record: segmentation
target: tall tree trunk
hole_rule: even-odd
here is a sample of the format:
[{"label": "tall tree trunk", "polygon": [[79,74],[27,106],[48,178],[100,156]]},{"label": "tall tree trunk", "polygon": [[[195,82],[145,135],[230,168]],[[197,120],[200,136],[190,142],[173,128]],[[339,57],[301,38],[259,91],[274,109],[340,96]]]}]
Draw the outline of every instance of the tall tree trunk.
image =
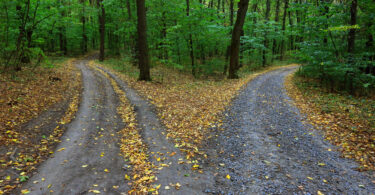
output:
[{"label": "tall tree trunk", "polygon": [[[353,54],[355,51],[355,42],[356,30],[355,28],[351,28],[349,31],[348,36],[348,53]],[[357,4],[358,4],[357,0],[352,0],[350,10],[350,25],[353,26],[357,24]]]},{"label": "tall tree trunk", "polygon": [[85,4],[85,0],[80,0],[80,1],[82,5],[82,14],[81,18],[82,26],[82,44],[81,42],[82,46],[81,47],[82,53],[86,53],[88,50],[87,44],[88,40],[86,33],[86,25],[85,8],[86,8]]},{"label": "tall tree trunk", "polygon": [[284,37],[286,28],[286,23],[287,11],[289,4],[289,0],[285,0],[284,3],[284,11],[283,16],[282,29],[283,37],[280,48],[280,60],[283,60],[285,56],[284,57],[285,49],[285,41]]},{"label": "tall tree trunk", "polygon": [[138,40],[137,38],[138,43],[138,47],[139,51],[138,58],[140,72],[139,79],[140,80],[150,81],[151,80],[150,71],[150,66],[147,41],[147,26],[146,13],[145,0],[136,0],[137,8],[137,17],[138,24],[137,22]]},{"label": "tall tree trunk", "polygon": [[237,72],[240,67],[239,66],[239,61],[240,41],[241,31],[243,30],[243,26],[245,21],[245,18],[249,3],[249,0],[241,0],[238,4],[238,8],[236,23],[235,23],[232,35],[231,47],[230,54],[230,60],[229,73],[228,77],[229,79],[233,79],[238,78]]},{"label": "tall tree trunk", "polygon": [[[234,17],[234,0],[229,0],[230,2],[229,8],[230,16],[230,27],[234,26],[233,25]],[[230,54],[230,47],[232,46],[228,45],[226,53],[226,64],[225,62],[223,74],[226,75],[228,70],[228,62]],[[231,29],[230,34],[232,34],[232,30]]]},{"label": "tall tree trunk", "polygon": [[[276,6],[275,21],[276,23],[279,22],[280,8],[280,1],[282,0],[277,0],[276,2]],[[272,53],[274,57],[277,53],[277,41],[275,38],[273,41]]]},{"label": "tall tree trunk", "polygon": [[[266,55],[266,53],[268,49],[268,41],[267,32],[265,32],[264,39],[264,46],[262,58],[263,60],[262,62],[263,66],[266,66],[267,62]],[[265,20],[267,24],[269,20],[270,8],[271,4],[271,0],[266,0],[266,9]]]},{"label": "tall tree trunk", "polygon": [[[288,16],[289,20],[290,30],[293,31],[294,24],[292,16],[292,12],[290,11],[288,11]],[[289,50],[294,50],[294,37],[295,36],[291,35],[289,36],[290,46]]]},{"label": "tall tree trunk", "polygon": [[[192,74],[195,78],[196,74],[196,69],[194,55],[192,34],[190,32],[189,35],[189,40],[188,40],[190,56],[191,60],[192,72]],[[188,18],[190,14],[190,4],[189,0],[186,0],[186,14]],[[190,29],[191,29],[190,25],[189,28]]]},{"label": "tall tree trunk", "polygon": [[99,9],[99,24],[100,42],[100,48],[99,61],[104,61],[105,53],[104,48],[105,50],[105,10],[104,6],[102,2],[102,0],[97,0],[97,6]]}]

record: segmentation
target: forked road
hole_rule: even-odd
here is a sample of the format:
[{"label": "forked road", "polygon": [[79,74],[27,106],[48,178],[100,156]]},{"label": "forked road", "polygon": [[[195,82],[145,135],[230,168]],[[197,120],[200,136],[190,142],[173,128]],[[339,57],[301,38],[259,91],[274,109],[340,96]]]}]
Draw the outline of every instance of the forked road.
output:
[{"label": "forked road", "polygon": [[[165,163],[170,166],[155,173],[158,179],[155,183],[161,185],[160,194],[303,194],[307,193],[315,194],[319,191],[325,194],[368,194],[375,191],[375,187],[369,173],[359,173],[353,169],[358,165],[351,161],[340,158],[334,147],[328,143],[315,131],[304,125],[297,109],[288,102],[289,100],[283,88],[283,82],[286,75],[292,72],[295,68],[283,68],[260,76],[247,85],[225,113],[226,117],[222,130],[217,130],[207,143],[206,148],[209,157],[203,165],[204,174],[191,173],[191,165],[179,165],[178,161],[185,156],[162,134],[165,130],[157,118],[152,106],[113,74],[109,73],[126,93],[130,101],[134,105],[140,130],[145,143],[149,146],[149,152],[166,154],[174,152],[176,155],[167,159]],[[124,179],[125,174],[131,175],[131,170],[126,169],[126,163],[120,154],[118,131],[125,125],[117,114],[116,108],[119,101],[108,79],[102,74],[87,67],[87,59],[77,63],[83,74],[83,91],[81,104],[75,120],[71,123],[52,157],[42,164],[34,176],[23,187],[31,190],[31,194],[77,194],[88,194],[99,191],[103,194],[118,194],[127,192],[129,187]],[[172,188],[167,191],[164,187],[178,182],[183,186],[178,190]],[[157,165],[156,155],[150,155],[150,160]]]},{"label": "forked road", "polygon": [[[339,153],[335,151],[335,147],[325,141],[318,131],[313,130],[309,125],[304,126],[297,108],[290,104],[290,98],[285,94],[284,83],[285,76],[291,73],[296,68],[281,68],[258,77],[251,82],[247,86],[233,102],[228,111],[225,112],[226,118],[223,127],[223,131],[218,130],[209,144],[210,164],[217,166],[218,170],[212,169],[219,173],[216,177],[213,192],[227,194],[316,194],[320,192],[324,194],[370,194],[375,192],[375,185],[371,181],[374,177],[366,176],[372,173],[362,173],[355,171],[357,164],[352,161],[341,158]],[[226,179],[226,174],[230,175],[230,180]]]}]

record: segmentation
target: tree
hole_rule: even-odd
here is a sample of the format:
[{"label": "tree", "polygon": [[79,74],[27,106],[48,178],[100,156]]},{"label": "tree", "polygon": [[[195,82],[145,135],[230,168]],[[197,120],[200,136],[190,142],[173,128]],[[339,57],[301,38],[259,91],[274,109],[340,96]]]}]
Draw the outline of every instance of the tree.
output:
[{"label": "tree", "polygon": [[349,30],[348,37],[348,53],[353,54],[355,51],[355,44],[356,28],[353,27],[357,24],[357,4],[358,4],[357,0],[352,0],[350,8],[350,21],[351,29]]},{"label": "tree", "polygon": [[137,17],[138,24],[137,22],[138,42],[138,46],[139,50],[138,59],[140,72],[139,79],[140,80],[150,81],[151,80],[150,71],[149,58],[147,40],[147,30],[146,13],[145,0],[136,0],[137,8]]},{"label": "tree", "polygon": [[105,21],[106,23],[105,16],[105,10],[104,6],[102,2],[102,0],[97,0],[97,6],[100,10],[101,13],[98,14],[99,24],[100,42],[100,48],[99,61],[104,61],[105,53]]},{"label": "tree", "polygon": [[233,29],[231,45],[230,58],[229,73],[228,77],[229,79],[233,79],[238,78],[237,72],[240,67],[239,66],[239,60],[240,42],[240,38],[243,27],[245,20],[245,18],[249,3],[249,0],[241,0],[238,4],[238,9],[236,22]]}]

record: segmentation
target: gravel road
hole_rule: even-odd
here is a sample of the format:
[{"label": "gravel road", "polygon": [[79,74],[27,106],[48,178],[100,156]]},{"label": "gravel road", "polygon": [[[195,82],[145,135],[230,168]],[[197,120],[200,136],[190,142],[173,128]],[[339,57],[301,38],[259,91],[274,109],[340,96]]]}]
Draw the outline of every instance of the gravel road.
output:
[{"label": "gravel road", "polygon": [[88,60],[82,60],[77,62],[78,68],[82,71],[83,83],[83,91],[81,103],[75,119],[68,126],[66,132],[61,138],[62,142],[58,146],[52,157],[43,163],[36,172],[22,188],[29,188],[32,194],[90,194],[93,190],[97,190],[104,194],[119,194],[122,192],[127,192],[129,188],[124,179],[124,175],[127,174],[123,168],[125,162],[120,153],[117,131],[124,126],[119,116],[117,116],[116,108],[118,104],[118,99],[113,90],[109,81],[101,74],[90,69],[86,65]]},{"label": "gravel road", "polygon": [[[248,84],[224,114],[225,118],[222,130],[217,129],[207,144],[209,156],[208,165],[213,166],[212,171],[215,176],[215,187],[206,192],[225,194],[317,194],[321,193],[326,194],[372,194],[375,190],[375,184],[370,181],[375,179],[371,173],[363,173],[355,171],[357,164],[350,160],[341,158],[335,147],[325,141],[318,131],[314,130],[311,126],[303,124],[303,120],[296,107],[290,104],[290,98],[286,95],[283,83],[286,76],[297,68],[283,68],[261,75]],[[230,179],[226,178],[229,174]]]}]

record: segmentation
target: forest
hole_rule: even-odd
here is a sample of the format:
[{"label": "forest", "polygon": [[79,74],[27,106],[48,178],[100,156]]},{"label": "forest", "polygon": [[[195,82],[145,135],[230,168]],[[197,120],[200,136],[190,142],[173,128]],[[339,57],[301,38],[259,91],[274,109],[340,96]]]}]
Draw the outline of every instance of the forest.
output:
[{"label": "forest", "polygon": [[[65,0],[49,1],[2,1],[1,24],[1,64],[3,70],[17,70],[24,66],[36,66],[51,55],[74,55],[83,54],[91,50],[100,50],[100,60],[104,61],[105,57],[120,56],[125,60],[137,64],[138,58],[143,59],[146,54],[151,62],[138,62],[152,65],[161,64],[190,72],[197,77],[204,75],[223,74],[235,79],[238,69],[254,69],[258,67],[270,65],[276,61],[294,59],[306,65],[299,71],[302,75],[320,79],[330,90],[343,89],[353,93],[358,90],[363,94],[375,86],[373,61],[374,57],[374,2],[370,0],[356,2],[323,0],[309,1],[295,0],[259,1],[243,2],[219,0],[215,1],[147,1],[147,16],[141,28],[143,33],[137,34],[137,14],[140,8],[132,0],[116,1],[107,0],[99,1],[71,1]],[[231,50],[232,34],[236,36],[236,45],[240,38],[239,49]],[[238,20],[238,25],[234,26],[238,16],[247,22]],[[144,51],[140,45],[146,45],[148,52]],[[240,59],[229,60],[238,54]],[[236,10],[243,6],[242,12]],[[230,68],[229,63],[234,65]]]},{"label": "forest", "polygon": [[[126,0],[3,0],[0,4],[0,194],[43,194],[47,192],[61,194],[98,193],[161,194],[237,194],[260,193],[277,194],[304,193],[320,194],[331,193],[365,193],[375,191],[375,177],[361,173],[375,170],[375,0]],[[283,175],[274,167],[281,167],[287,173],[297,166],[300,172]],[[89,170],[100,170],[98,178],[94,178]],[[329,170],[338,173],[346,172],[337,178]],[[245,173],[256,179],[246,179]],[[60,174],[72,181],[62,180]],[[78,135],[71,132],[82,129]],[[319,129],[320,134],[309,128]]]}]

